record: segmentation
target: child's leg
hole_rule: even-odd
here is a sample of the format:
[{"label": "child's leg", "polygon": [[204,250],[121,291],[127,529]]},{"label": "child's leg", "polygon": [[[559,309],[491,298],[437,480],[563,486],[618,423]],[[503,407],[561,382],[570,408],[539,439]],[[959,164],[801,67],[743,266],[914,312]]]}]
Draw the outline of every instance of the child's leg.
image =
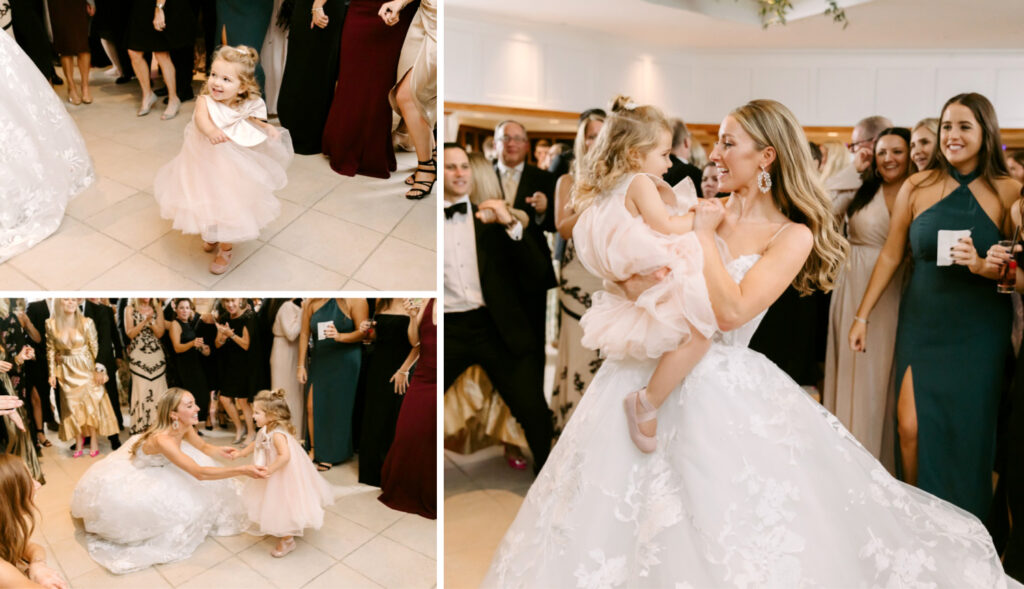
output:
[{"label": "child's leg", "polygon": [[[646,389],[646,398],[651,405],[658,408],[664,403],[670,393],[677,388],[708,350],[710,346],[710,340],[691,327],[691,336],[689,340],[678,348],[662,355]],[[637,424],[642,434],[649,436],[655,436],[658,420],[653,419]],[[642,412],[643,408],[638,406],[638,410]]]}]

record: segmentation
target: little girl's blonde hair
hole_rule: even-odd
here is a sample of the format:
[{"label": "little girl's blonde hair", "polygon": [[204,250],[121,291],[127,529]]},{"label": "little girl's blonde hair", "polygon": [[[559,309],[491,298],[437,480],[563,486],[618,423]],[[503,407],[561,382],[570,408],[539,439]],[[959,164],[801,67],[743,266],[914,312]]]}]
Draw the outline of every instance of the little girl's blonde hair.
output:
[{"label": "little girl's blonde hair", "polygon": [[[211,64],[217,60],[240,65],[238,69],[240,81],[239,91],[235,100],[236,104],[249,99],[261,97],[260,88],[255,76],[255,69],[259,59],[259,55],[256,49],[243,45],[236,46],[220,46],[214,52]],[[204,85],[201,94],[209,95],[209,81]]]},{"label": "little girl's blonde hair", "polygon": [[662,131],[671,135],[672,129],[664,114],[656,107],[648,105],[637,105],[629,97],[619,95],[612,101],[611,112],[589,152],[583,156],[574,187],[573,206],[577,212],[587,207],[597,195],[608,192],[616,186],[626,174],[637,171],[640,167],[642,160],[657,144]]},{"label": "little girl's blonde hair", "polygon": [[288,431],[291,435],[295,436],[296,432],[291,422],[291,412],[288,404],[286,400],[286,392],[282,389],[264,390],[259,392],[255,398],[254,405],[260,405],[268,419],[265,427],[269,432],[279,427]]}]

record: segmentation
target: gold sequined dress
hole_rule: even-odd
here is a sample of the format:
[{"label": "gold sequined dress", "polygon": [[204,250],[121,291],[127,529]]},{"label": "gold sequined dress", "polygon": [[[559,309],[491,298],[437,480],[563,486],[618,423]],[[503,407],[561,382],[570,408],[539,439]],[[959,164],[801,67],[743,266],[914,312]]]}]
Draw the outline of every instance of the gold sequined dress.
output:
[{"label": "gold sequined dress", "polygon": [[98,348],[96,327],[90,318],[82,318],[79,329],[62,335],[58,334],[54,317],[46,320],[47,360],[50,373],[56,377],[60,391],[61,422],[59,432],[60,439],[66,441],[81,437],[83,427],[91,427],[104,437],[117,433],[118,429],[115,416],[103,386],[94,382],[95,358]]}]

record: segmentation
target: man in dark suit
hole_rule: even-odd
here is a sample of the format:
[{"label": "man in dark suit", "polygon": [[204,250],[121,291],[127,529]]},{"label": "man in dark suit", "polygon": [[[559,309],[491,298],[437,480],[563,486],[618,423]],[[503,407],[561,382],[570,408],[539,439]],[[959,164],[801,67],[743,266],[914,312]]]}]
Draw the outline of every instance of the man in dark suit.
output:
[{"label": "man in dark suit", "polygon": [[535,271],[541,277],[538,282],[539,289],[527,296],[523,301],[536,343],[537,354],[534,359],[538,364],[538,386],[543,387],[545,332],[547,301],[547,290],[557,286],[550,250],[545,232],[555,232],[554,192],[557,179],[553,174],[526,163],[526,159],[530,148],[529,140],[524,126],[514,121],[504,121],[495,128],[495,143],[498,153],[495,168],[507,207],[525,211],[530,221],[525,228],[526,238],[531,239],[543,254]]},{"label": "man in dark suit", "polygon": [[543,344],[534,331],[538,327],[525,303],[547,289],[543,267],[550,264],[535,242],[524,234],[524,226],[510,213],[504,201],[493,199],[472,207],[468,197],[472,183],[468,158],[462,146],[446,143],[444,151],[445,221],[445,272],[444,281],[445,327],[444,390],[448,389],[457,377],[471,365],[480,364],[523,429],[535,461],[535,471],[539,471],[548,455],[553,434],[552,417],[543,394],[543,365],[536,362],[538,352],[543,358]]},{"label": "man in dark suit", "polygon": [[663,178],[670,186],[674,186],[687,177],[691,178],[697,197],[701,196],[702,173],[701,169],[689,163],[692,137],[683,120],[677,118],[670,121],[673,128],[672,150],[670,154],[671,166],[668,171],[664,174]]},{"label": "man in dark suit", "polygon": [[48,300],[40,300],[29,303],[26,308],[26,315],[40,337],[39,341],[32,340],[31,344],[35,351],[35,357],[29,370],[29,386],[36,389],[42,410],[42,417],[46,427],[55,432],[59,429],[54,408],[50,400],[49,372],[46,353],[46,334],[45,323],[51,314]]},{"label": "man in dark suit", "polygon": [[[118,332],[113,309],[98,298],[85,300],[83,312],[84,316],[93,320],[97,331],[98,347],[96,362],[104,366],[107,372],[108,377],[105,387],[116,418],[119,431],[122,426],[122,415],[120,406],[116,375],[118,369],[117,360],[122,357],[122,347]],[[113,451],[121,446],[118,432],[108,437]]]}]

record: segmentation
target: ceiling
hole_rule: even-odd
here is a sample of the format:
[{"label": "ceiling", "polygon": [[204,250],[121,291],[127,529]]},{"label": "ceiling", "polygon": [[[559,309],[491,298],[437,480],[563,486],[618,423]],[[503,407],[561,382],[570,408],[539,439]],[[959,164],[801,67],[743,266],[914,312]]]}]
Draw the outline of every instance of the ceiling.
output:
[{"label": "ceiling", "polygon": [[[511,1],[477,0],[444,0],[446,16],[468,19],[481,17],[494,21],[513,19],[521,23],[535,23],[561,27],[657,46],[685,48],[742,49],[758,48],[773,49],[1023,49],[1024,0],[841,0],[850,25],[845,29],[824,15],[825,0],[794,0],[796,17],[783,26],[776,25],[764,30],[753,18],[743,23],[742,7],[756,10],[749,0],[519,0]],[[809,11],[813,15],[798,18]]]}]

